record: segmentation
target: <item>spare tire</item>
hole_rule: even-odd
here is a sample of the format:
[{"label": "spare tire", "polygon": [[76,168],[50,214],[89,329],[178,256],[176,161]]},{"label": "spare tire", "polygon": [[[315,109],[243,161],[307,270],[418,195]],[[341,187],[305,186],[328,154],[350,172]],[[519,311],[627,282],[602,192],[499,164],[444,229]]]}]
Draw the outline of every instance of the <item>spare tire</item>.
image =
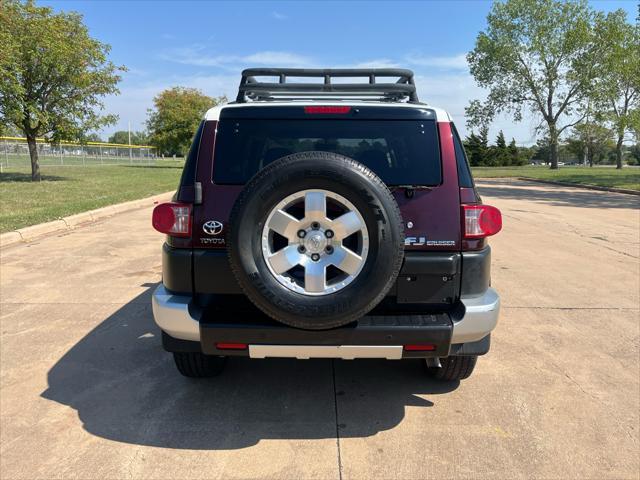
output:
[{"label": "spare tire", "polygon": [[327,329],[347,324],[365,315],[381,301],[395,282],[403,260],[404,246],[403,222],[397,203],[384,182],[368,168],[352,159],[335,153],[314,151],[298,153],[278,159],[258,172],[245,187],[237,199],[230,216],[227,240],[228,253],[232,270],[246,296],[260,309],[274,319],[290,326],[307,329]]}]

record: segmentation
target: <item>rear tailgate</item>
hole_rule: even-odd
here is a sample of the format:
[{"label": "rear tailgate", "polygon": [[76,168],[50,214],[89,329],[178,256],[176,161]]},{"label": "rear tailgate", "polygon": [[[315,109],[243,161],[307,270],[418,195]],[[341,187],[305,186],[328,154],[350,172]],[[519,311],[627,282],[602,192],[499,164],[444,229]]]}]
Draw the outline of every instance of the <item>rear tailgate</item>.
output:
[{"label": "rear tailgate", "polygon": [[[364,163],[383,178],[393,191],[405,221],[406,249],[410,251],[460,251],[460,204],[456,164],[450,122],[437,122],[432,111],[425,107],[355,107],[346,113],[313,115],[305,113],[304,106],[271,107],[270,106],[223,108],[219,122],[206,122],[201,145],[196,179],[202,186],[202,203],[194,208],[194,248],[215,249],[224,248],[224,229],[215,235],[207,234],[203,228],[206,222],[219,222],[226,226],[231,209],[244,184],[260,167],[278,158],[297,151],[313,149],[337,151]],[[405,130],[415,137],[423,135],[422,144],[412,146],[413,138],[404,143],[397,132]],[[334,129],[338,132],[349,129],[348,138],[327,137]],[[332,121],[337,125],[333,130],[326,126]],[[401,150],[412,147],[413,151],[407,153]],[[387,153],[388,164],[380,152]],[[422,146],[424,153],[415,150]],[[282,136],[290,132],[288,139]],[[415,185],[408,189],[403,185]]]},{"label": "rear tailgate", "polygon": [[[268,106],[248,107],[223,108],[219,121],[205,122],[201,144],[196,179],[202,186],[202,203],[194,207],[193,234],[193,267],[195,291],[201,293],[240,293],[235,282],[231,280],[226,257],[225,236],[228,219],[235,201],[247,180],[265,163],[313,145],[347,154],[339,149],[360,145],[350,156],[366,164],[389,184],[400,207],[405,224],[405,263],[396,286],[391,293],[400,303],[451,304],[458,298],[461,242],[460,203],[457,170],[450,122],[437,122],[433,112],[425,107],[354,107],[346,114],[321,114],[321,126],[316,115],[311,119],[302,106],[272,107]],[[414,135],[424,135],[433,143],[424,144],[424,153],[414,151],[412,168],[394,172],[380,172],[375,163],[377,156],[370,152],[381,144],[391,145],[397,151],[405,147],[387,132],[399,131],[400,122],[408,122]],[[326,131],[331,121],[341,121],[339,132],[351,131],[349,139],[324,138],[324,146],[318,139],[319,131]],[[312,124],[306,121],[314,121],[315,132],[300,140],[300,136],[282,141],[282,135]],[[207,222],[221,222],[222,230],[206,228]],[[381,131],[380,122],[388,122],[389,127],[378,134],[370,132]],[[362,133],[359,139],[352,137],[359,127]],[[291,120],[299,124],[292,128]],[[295,148],[296,141],[304,144]]]}]

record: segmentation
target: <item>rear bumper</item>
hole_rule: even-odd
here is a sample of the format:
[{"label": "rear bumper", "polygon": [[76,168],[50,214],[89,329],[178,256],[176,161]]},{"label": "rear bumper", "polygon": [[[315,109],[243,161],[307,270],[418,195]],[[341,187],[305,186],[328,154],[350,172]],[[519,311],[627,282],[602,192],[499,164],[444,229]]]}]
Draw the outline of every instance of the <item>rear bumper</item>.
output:
[{"label": "rear bumper", "polygon": [[[482,296],[462,300],[462,306],[450,314],[446,313],[423,315],[371,316],[363,317],[357,324],[329,330],[317,331],[295,329],[267,319],[256,320],[205,318],[202,311],[192,305],[190,296],[171,294],[161,283],[153,294],[152,304],[155,321],[164,333],[163,344],[168,351],[187,351],[198,350],[210,355],[241,355],[262,358],[269,356],[290,356],[298,358],[320,357],[345,358],[380,358],[445,357],[451,354],[484,354],[489,348],[489,335],[497,323],[501,301],[496,291],[490,287]],[[244,343],[250,345],[247,350],[221,350],[215,347],[217,343]],[[409,351],[403,350],[402,345],[433,345],[433,350]],[[312,346],[326,347],[318,350]],[[382,347],[377,349],[360,347]]]},{"label": "rear bumper", "polygon": [[[438,305],[444,308],[451,308],[456,297],[474,297],[483,294],[489,286],[491,250],[488,246],[481,250],[457,253],[449,252],[417,251],[406,251],[403,264],[397,280],[388,293],[398,304],[419,304]],[[165,242],[162,249],[163,282],[167,289],[174,292],[185,292],[188,296],[192,290],[202,295],[242,295],[243,293],[231,270],[226,250],[174,248]]]},{"label": "rear bumper", "polygon": [[489,287],[481,296],[470,298],[462,298],[461,301],[464,306],[464,312],[460,318],[453,318],[453,328],[452,343],[459,344],[479,341],[492,331],[496,327],[499,315],[500,307],[500,298],[495,289]]}]

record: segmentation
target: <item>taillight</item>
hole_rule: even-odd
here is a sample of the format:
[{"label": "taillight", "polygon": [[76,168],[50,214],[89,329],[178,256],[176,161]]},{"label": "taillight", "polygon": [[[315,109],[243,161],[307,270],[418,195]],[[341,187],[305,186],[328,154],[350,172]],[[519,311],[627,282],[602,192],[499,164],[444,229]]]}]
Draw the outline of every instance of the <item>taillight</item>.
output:
[{"label": "taillight", "polygon": [[351,106],[305,106],[304,110],[306,114],[348,114],[351,110]]},{"label": "taillight", "polygon": [[481,238],[493,235],[499,232],[502,227],[502,221],[501,212],[495,207],[487,205],[462,205],[464,236],[466,238]]},{"label": "taillight", "polygon": [[436,345],[430,344],[412,344],[408,345],[404,345],[404,350],[407,351],[432,351],[436,350]]},{"label": "taillight", "polygon": [[191,235],[191,206],[187,204],[175,203],[164,203],[156,206],[153,211],[152,218],[152,224],[155,229],[160,232],[171,236],[188,237]]},{"label": "taillight", "polygon": [[248,345],[245,343],[216,343],[215,345],[217,349],[222,350],[243,350],[247,349]]}]

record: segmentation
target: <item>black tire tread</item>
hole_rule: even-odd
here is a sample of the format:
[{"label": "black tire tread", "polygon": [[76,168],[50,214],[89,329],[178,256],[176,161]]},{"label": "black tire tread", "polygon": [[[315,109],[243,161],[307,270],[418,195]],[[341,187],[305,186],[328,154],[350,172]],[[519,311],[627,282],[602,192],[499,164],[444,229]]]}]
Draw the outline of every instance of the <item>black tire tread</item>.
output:
[{"label": "black tire tread", "polygon": [[192,378],[201,378],[217,376],[221,373],[224,367],[226,359],[225,357],[209,356],[199,352],[174,352],[173,357],[178,371],[184,376]]},{"label": "black tire tread", "polygon": [[473,355],[474,356],[453,356],[440,359],[441,364],[441,368],[433,367],[427,367],[427,371],[430,376],[438,380],[445,381],[463,380],[469,377],[472,373],[477,362],[477,356]]}]

